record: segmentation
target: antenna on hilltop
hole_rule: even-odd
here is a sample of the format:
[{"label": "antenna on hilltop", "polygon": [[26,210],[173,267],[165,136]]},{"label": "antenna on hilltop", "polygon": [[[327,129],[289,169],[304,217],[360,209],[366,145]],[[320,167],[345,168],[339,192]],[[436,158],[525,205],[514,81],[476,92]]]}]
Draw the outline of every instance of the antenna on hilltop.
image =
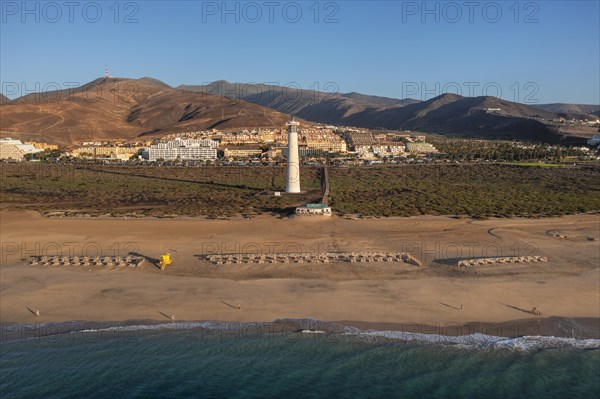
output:
[{"label": "antenna on hilltop", "polygon": [[112,77],[109,73],[109,71],[108,66],[105,66],[104,77],[107,78],[112,78]]}]

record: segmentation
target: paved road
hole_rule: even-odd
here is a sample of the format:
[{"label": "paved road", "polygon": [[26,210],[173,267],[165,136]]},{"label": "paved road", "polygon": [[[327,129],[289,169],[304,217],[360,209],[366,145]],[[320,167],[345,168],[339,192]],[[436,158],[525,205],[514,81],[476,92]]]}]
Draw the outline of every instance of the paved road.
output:
[{"label": "paved road", "polygon": [[328,167],[324,166],[321,170],[321,187],[323,191],[323,195],[322,198],[321,203],[325,205],[328,205],[328,198],[330,190],[329,179]]}]

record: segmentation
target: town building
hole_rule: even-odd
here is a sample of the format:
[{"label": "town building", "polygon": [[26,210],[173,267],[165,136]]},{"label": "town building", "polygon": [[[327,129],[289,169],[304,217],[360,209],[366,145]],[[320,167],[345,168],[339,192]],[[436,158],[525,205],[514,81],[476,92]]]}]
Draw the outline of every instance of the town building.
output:
[{"label": "town building", "polygon": [[143,152],[142,156],[150,161],[165,160],[174,160],[178,159],[185,160],[215,160],[217,157],[217,152],[218,142],[213,140],[205,139],[200,140],[194,139],[178,139],[180,138],[166,142],[158,143],[151,146]]},{"label": "town building", "polygon": [[[325,157],[331,152],[320,149],[309,148],[305,146],[298,146],[298,153],[299,157]],[[288,154],[288,150],[287,147],[273,147],[272,150],[275,149],[275,151],[279,150],[280,156],[287,158]],[[272,153],[276,156],[277,152]],[[272,154],[271,152],[268,154]]]},{"label": "town building", "polygon": [[320,150],[331,153],[343,153],[347,152],[347,145],[340,137],[340,141],[324,142],[306,142],[306,148],[311,149]]},{"label": "town building", "polygon": [[317,149],[332,153],[345,153],[347,150],[347,146],[345,140],[330,129],[319,127],[309,127],[305,128],[302,128],[300,132],[300,143],[310,149]]},{"label": "town building", "polygon": [[58,150],[60,146],[43,142],[27,141],[23,144],[31,145],[37,149],[46,150]]},{"label": "town building", "polygon": [[404,154],[405,150],[405,145],[396,145],[392,144],[390,145],[375,145],[359,146],[355,146],[355,150],[360,158],[366,159],[370,159],[378,157],[395,157]]},{"label": "town building", "polygon": [[259,135],[257,131],[250,131],[244,130],[240,132],[236,132],[222,133],[220,136],[220,141],[222,145],[239,144],[259,144],[263,142],[261,135]]},{"label": "town building", "polygon": [[355,148],[358,146],[367,146],[376,145],[380,142],[372,135],[374,134],[367,132],[349,132],[345,134],[346,141],[347,140],[349,145]]},{"label": "town building", "polygon": [[410,143],[406,143],[406,151],[412,154],[418,154],[437,153],[438,151],[432,144],[423,142],[416,142],[412,143],[408,142]]},{"label": "town building", "polygon": [[280,157],[287,157],[287,147],[275,146],[271,146],[273,147],[270,147],[267,153],[267,155],[270,159],[274,159]]},{"label": "town building", "polygon": [[111,158],[128,159],[137,154],[145,147],[131,146],[106,146],[86,145],[73,149],[69,154],[75,157],[86,158]]},{"label": "town building", "polygon": [[412,135],[411,133],[410,138],[412,141],[421,142],[425,142],[427,138],[426,137],[425,135],[413,134]]},{"label": "town building", "polygon": [[224,158],[228,159],[231,158],[244,158],[257,157],[261,157],[263,153],[261,149],[251,148],[224,148]]},{"label": "town building", "polygon": [[26,155],[42,152],[44,150],[35,148],[33,145],[23,143],[19,140],[8,138],[0,139],[0,160],[5,160],[22,161]]}]

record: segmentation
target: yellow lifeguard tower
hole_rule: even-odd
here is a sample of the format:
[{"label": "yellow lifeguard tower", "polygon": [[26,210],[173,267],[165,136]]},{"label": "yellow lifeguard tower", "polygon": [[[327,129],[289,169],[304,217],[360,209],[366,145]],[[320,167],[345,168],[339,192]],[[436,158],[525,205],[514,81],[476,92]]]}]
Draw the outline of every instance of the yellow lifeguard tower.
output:
[{"label": "yellow lifeguard tower", "polygon": [[166,270],[166,267],[170,265],[172,262],[170,253],[163,253],[161,256],[161,261],[159,262],[161,270]]}]

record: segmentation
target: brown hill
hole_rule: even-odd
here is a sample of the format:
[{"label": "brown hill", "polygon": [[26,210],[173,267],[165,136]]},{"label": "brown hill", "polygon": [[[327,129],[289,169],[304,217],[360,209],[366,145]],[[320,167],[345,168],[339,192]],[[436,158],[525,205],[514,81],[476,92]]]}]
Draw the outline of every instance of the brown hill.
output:
[{"label": "brown hill", "polygon": [[356,100],[375,104],[384,105],[407,105],[420,102],[420,100],[410,99],[411,98],[404,99],[400,99],[385,97],[370,95],[363,94],[355,92],[350,93],[342,94],[342,96]]},{"label": "brown hill", "polygon": [[464,97],[452,94],[445,94],[424,102],[411,99],[400,100],[391,98],[365,95],[360,93],[334,94],[322,93],[290,87],[272,86],[257,84],[231,83],[224,81],[218,81],[204,86],[178,86],[187,90],[213,94],[225,97],[238,98],[315,122],[378,129],[406,129],[421,130],[434,133],[492,138],[515,138],[549,142],[564,141],[563,135],[583,136],[587,135],[563,130],[560,134],[548,121],[561,115],[554,112],[528,105],[503,100],[493,97]]},{"label": "brown hill", "polygon": [[419,102],[418,100],[408,99],[402,100],[384,97],[372,96],[353,92],[345,94],[339,93],[322,92],[297,88],[292,86],[287,87],[274,85],[239,83],[232,83],[222,80],[205,85],[182,85],[178,87],[186,90],[217,95],[222,97],[235,98],[261,105],[308,120],[323,123],[339,124],[341,120],[353,114],[362,112],[370,108],[384,109],[388,106],[394,106],[398,107]]},{"label": "brown hill", "polygon": [[0,93],[0,104],[9,102],[11,100],[5,96],[4,95]]},{"label": "brown hill", "polygon": [[41,140],[66,145],[87,141],[119,139],[131,139],[141,135],[164,134],[179,131],[208,129],[214,127],[224,128],[282,126],[289,120],[289,116],[254,104],[226,98],[174,89],[163,83],[149,78],[138,79],[100,78],[78,88],[52,92],[31,94],[2,105],[0,109],[1,114],[0,129],[3,135],[29,139]]},{"label": "brown hill", "polygon": [[149,77],[145,77],[138,79],[141,81],[143,81],[156,84],[157,85],[161,86],[164,88],[172,88],[172,87],[165,83],[157,79]]},{"label": "brown hill", "polygon": [[585,115],[592,118],[600,116],[600,105],[580,104],[553,103],[549,104],[538,104],[533,106],[542,109],[546,111],[565,114],[578,114]]},{"label": "brown hill", "polygon": [[569,130],[563,127],[561,132],[547,121],[558,117],[576,115],[571,113],[558,113],[552,110],[571,112],[589,112],[595,109],[575,105],[556,104],[545,106],[531,106],[490,97],[467,98],[452,94],[444,94],[428,101],[400,100],[357,93],[333,94],[275,86],[234,83],[219,81],[205,86],[181,86],[174,88],[153,78],[132,79],[112,78],[101,78],[78,88],[52,92],[31,94],[0,105],[0,128],[2,135],[69,145],[83,141],[118,139],[130,139],[140,136],[159,135],[180,131],[202,130],[212,128],[230,129],[245,127],[283,126],[291,114],[306,120],[315,122],[371,128],[420,130],[434,133],[492,138],[519,138],[553,143],[563,141],[566,135],[588,137],[591,131]]},{"label": "brown hill", "polygon": [[346,123],[359,126],[369,121],[372,127],[390,129],[406,129],[419,130],[444,134],[482,137],[489,138],[515,138],[549,142],[558,142],[564,138],[542,120],[554,118],[556,114],[548,112],[522,104],[510,102],[493,97],[464,97],[452,94],[445,94],[427,101],[402,107],[396,107],[384,109],[371,109],[349,117]]}]

